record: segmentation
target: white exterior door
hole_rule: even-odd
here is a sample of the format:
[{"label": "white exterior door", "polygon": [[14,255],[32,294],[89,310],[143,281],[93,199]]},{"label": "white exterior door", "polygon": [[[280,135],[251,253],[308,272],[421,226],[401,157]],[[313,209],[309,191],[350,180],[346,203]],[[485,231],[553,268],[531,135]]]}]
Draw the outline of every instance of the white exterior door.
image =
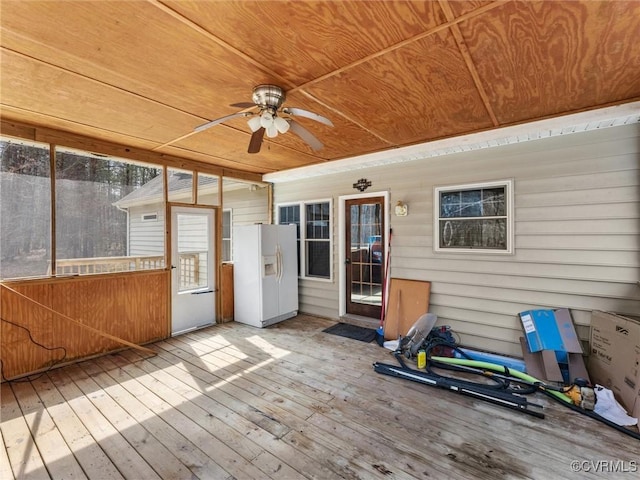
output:
[{"label": "white exterior door", "polygon": [[216,298],[215,253],[214,243],[215,239],[214,209],[175,206],[171,208],[172,290],[172,336],[215,323]]}]

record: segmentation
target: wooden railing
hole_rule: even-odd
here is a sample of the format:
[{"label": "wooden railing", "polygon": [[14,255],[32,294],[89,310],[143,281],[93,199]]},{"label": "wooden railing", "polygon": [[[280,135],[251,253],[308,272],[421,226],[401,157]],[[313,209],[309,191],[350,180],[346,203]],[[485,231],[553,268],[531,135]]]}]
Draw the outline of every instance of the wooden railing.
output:
[{"label": "wooden railing", "polygon": [[[60,259],[56,260],[56,275],[69,275],[84,274],[107,273],[141,270],[158,269],[164,268],[164,256],[149,256],[98,257],[94,258]],[[51,264],[47,273],[51,275]]]},{"label": "wooden railing", "polygon": [[[164,256],[124,256],[122,257],[100,257],[92,258],[60,259],[56,260],[56,275],[75,275],[107,273],[159,269],[164,268]],[[180,290],[201,286],[202,280],[200,276],[200,254],[206,252],[186,252],[179,254]],[[49,265],[48,274],[51,275],[51,265]]]}]

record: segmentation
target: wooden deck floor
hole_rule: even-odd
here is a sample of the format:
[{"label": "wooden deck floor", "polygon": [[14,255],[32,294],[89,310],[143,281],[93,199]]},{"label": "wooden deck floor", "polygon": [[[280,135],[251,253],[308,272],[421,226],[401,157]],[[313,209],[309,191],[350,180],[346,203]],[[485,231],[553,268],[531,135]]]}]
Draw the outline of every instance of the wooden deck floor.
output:
[{"label": "wooden deck floor", "polygon": [[[532,400],[544,404],[546,419],[539,419],[442,390],[374,373],[372,361],[395,363],[393,356],[373,342],[369,344],[321,332],[335,322],[308,316],[300,316],[264,330],[233,323],[215,326],[151,345],[159,355],[144,359],[130,350],[58,369],[31,381],[2,384],[0,478],[181,479],[284,479],[315,478],[372,479],[379,478],[466,479],[639,478],[629,471],[640,458],[640,442],[536,395]],[[627,472],[611,473],[572,471],[571,461],[579,461],[592,470],[597,461],[622,462]]]}]

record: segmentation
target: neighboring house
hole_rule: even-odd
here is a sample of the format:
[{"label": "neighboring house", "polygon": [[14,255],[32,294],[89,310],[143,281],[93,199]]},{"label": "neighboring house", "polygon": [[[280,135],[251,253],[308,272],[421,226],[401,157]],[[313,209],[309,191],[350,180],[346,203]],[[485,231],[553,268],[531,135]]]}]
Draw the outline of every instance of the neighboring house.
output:
[{"label": "neighboring house", "polygon": [[[128,213],[128,235],[127,256],[153,255],[164,255],[165,213],[163,194],[163,182],[161,174],[114,204]],[[223,179],[223,248],[223,261],[232,261],[231,240],[232,226],[269,222],[267,194],[267,188],[253,184]],[[191,203],[193,178],[191,173],[171,170],[167,174],[168,194],[169,201]],[[205,205],[216,205],[218,201],[218,181],[216,177],[200,176],[198,187],[198,203]],[[190,238],[194,250],[203,249],[196,238]]]}]

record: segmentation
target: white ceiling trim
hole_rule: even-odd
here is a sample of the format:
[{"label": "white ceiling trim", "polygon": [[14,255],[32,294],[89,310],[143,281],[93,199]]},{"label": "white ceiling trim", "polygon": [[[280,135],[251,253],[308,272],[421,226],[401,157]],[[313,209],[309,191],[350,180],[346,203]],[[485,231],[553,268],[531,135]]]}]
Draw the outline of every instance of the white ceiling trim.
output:
[{"label": "white ceiling trim", "polygon": [[263,175],[263,182],[280,183],[378,166],[413,161],[433,157],[500,146],[610,127],[618,126],[640,122],[640,101],[537,121],[463,136],[455,137],[353,157],[337,160],[325,163],[285,170]]}]

